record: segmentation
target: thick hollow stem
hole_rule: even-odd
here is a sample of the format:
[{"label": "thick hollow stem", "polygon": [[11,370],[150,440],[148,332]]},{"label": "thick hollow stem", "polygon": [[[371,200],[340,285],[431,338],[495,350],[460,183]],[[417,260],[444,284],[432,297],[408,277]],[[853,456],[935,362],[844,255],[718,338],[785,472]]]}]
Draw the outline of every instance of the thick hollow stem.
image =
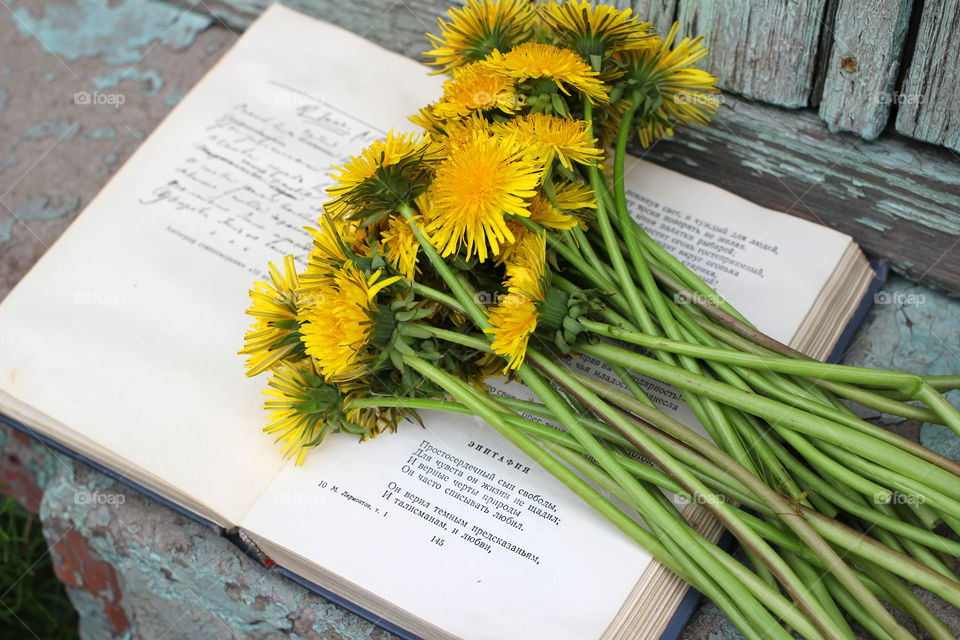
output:
[{"label": "thick hollow stem", "polygon": [[743,391],[727,384],[672,367],[612,345],[579,343],[574,347],[582,352],[609,362],[614,362],[678,387],[683,387],[715,399],[720,402],[751,413],[783,427],[793,429],[847,449],[855,450],[865,457],[882,462],[883,466],[915,479],[922,478],[923,482],[955,499],[960,498],[960,483],[955,475],[935,466],[927,464],[903,450],[860,432],[844,428],[836,423],[765,397]]}]

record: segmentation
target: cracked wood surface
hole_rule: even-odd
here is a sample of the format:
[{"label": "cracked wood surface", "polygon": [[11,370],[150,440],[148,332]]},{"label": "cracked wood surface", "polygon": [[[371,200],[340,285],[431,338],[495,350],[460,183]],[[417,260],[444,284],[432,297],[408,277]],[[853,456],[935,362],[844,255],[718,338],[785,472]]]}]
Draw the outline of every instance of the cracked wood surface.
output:
[{"label": "cracked wood surface", "polygon": [[893,104],[897,102],[899,94],[894,92],[914,0],[840,0],[834,19],[830,48],[825,67],[819,114],[833,132],[840,131],[853,132],[868,140],[875,139],[887,125]]},{"label": "cracked wood surface", "polygon": [[679,0],[678,16],[681,36],[705,35],[712,54],[701,63],[719,78],[721,88],[751,98],[786,107],[803,107],[808,105],[814,81],[814,71],[821,21],[826,0],[795,0],[788,2],[769,0],[713,0],[706,2],[699,0]]},{"label": "cracked wood surface", "polygon": [[960,151],[960,2],[956,0],[927,0],[922,4],[923,9],[912,60],[900,93],[902,97],[896,121],[896,130],[905,135]]}]

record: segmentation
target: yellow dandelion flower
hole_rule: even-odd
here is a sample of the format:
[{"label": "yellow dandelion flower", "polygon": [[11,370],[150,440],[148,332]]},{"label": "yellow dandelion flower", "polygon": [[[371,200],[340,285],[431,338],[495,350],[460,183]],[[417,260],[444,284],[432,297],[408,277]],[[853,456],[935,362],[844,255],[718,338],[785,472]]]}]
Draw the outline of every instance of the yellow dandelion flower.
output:
[{"label": "yellow dandelion flower", "polygon": [[428,163],[437,159],[440,149],[430,135],[415,133],[396,134],[392,129],[384,140],[375,141],[341,167],[333,167],[340,172],[332,177],[338,184],[326,190],[331,199],[324,207],[334,217],[351,217],[365,222],[374,221],[397,206],[401,202],[409,200],[424,189],[429,180],[430,174]]},{"label": "yellow dandelion flower", "polygon": [[335,403],[339,402],[339,393],[335,387],[324,382],[308,359],[297,365],[285,364],[275,370],[268,383],[270,387],[263,392],[268,396],[263,408],[269,412],[267,423],[263,430],[266,434],[275,435],[275,442],[282,443],[282,454],[284,458],[294,458],[297,465],[301,465],[308,449],[319,444],[331,428],[327,419]]},{"label": "yellow dandelion flower", "polygon": [[628,50],[643,47],[645,43],[652,35],[650,31],[651,24],[647,22],[639,22],[630,9],[620,10],[610,6],[601,4],[595,5],[587,0],[573,1],[561,3],[551,2],[540,7],[540,16],[564,45],[578,52],[584,59],[589,60],[594,56],[602,57],[609,54],[614,50]]},{"label": "yellow dandelion flower", "polygon": [[627,52],[622,55],[628,75],[632,77],[645,103],[654,106],[649,112],[639,113],[635,119],[641,121],[638,131],[641,144],[645,147],[662,138],[672,136],[674,125],[706,124],[719,105],[715,76],[692,66],[709,52],[704,45],[702,36],[694,39],[686,38],[673,46],[678,30],[678,24],[674,23],[666,37],[655,47],[649,47]]},{"label": "yellow dandelion flower", "polygon": [[272,368],[285,359],[296,360],[303,356],[303,348],[300,342],[297,292],[299,281],[293,257],[288,255],[284,259],[284,272],[280,271],[273,263],[269,264],[270,282],[257,281],[249,293],[252,303],[246,313],[256,319],[244,337],[244,347],[239,353],[247,356],[247,376],[253,376]]},{"label": "yellow dandelion flower", "polygon": [[464,117],[472,113],[497,109],[508,114],[513,113],[517,106],[518,100],[515,84],[511,78],[495,73],[481,61],[456,69],[452,78],[445,83],[443,97],[433,108],[435,116],[441,118],[455,118]]},{"label": "yellow dandelion flower", "polygon": [[433,139],[438,150],[438,155],[445,156],[449,154],[450,150],[458,146],[463,142],[472,138],[475,132],[482,131],[489,135],[491,131],[491,124],[478,112],[472,112],[464,117],[455,117],[447,118],[438,116],[436,112],[437,103],[421,109],[419,113],[408,118],[414,123],[428,130]]},{"label": "yellow dandelion flower", "polygon": [[348,258],[347,253],[350,247],[356,244],[365,234],[364,230],[358,228],[355,222],[345,218],[336,218],[326,215],[318,219],[317,223],[318,227],[306,227],[313,237],[313,247],[311,252],[319,261],[343,261]]},{"label": "yellow dandelion flower", "polygon": [[574,212],[586,209],[596,209],[597,205],[596,195],[591,187],[587,183],[562,180],[554,183],[554,193],[557,206],[564,212]]},{"label": "yellow dandelion flower", "polygon": [[[518,252],[524,251],[529,241],[529,236],[533,236],[537,234],[517,219],[512,218],[507,220],[506,225],[510,233],[514,238],[512,242],[504,243],[496,260],[497,264],[505,264],[512,263],[517,261]],[[536,212],[535,207],[538,197],[541,193],[538,189],[538,191],[531,200],[530,206],[531,218],[532,220]]]},{"label": "yellow dandelion flower", "polygon": [[368,397],[370,396],[370,387],[367,380],[362,379],[338,383],[338,388],[344,397],[343,406],[345,410],[344,415],[345,420],[341,422],[341,428],[345,431],[361,435],[361,441],[375,438],[382,433],[385,428],[394,433],[402,413],[398,410],[383,410],[372,408],[351,408],[351,401]]},{"label": "yellow dandelion flower", "polygon": [[328,433],[343,432],[360,435],[363,440],[377,436],[385,427],[395,431],[400,415],[396,412],[384,411],[374,408],[350,408],[350,401],[369,396],[369,384],[364,380],[355,380],[336,385],[328,383],[318,372],[312,360],[306,359],[296,364],[286,363],[274,370],[264,394],[268,397],[263,406],[270,413],[263,432],[275,436],[275,442],[282,443],[283,458],[294,458],[297,465],[301,465],[308,449],[319,445]]},{"label": "yellow dandelion flower", "polygon": [[543,188],[532,198],[530,205],[530,219],[544,227],[555,229],[570,229],[578,225],[586,229],[587,223],[585,216],[586,210],[596,208],[596,198],[591,188],[585,183],[562,180],[553,183],[553,201]]},{"label": "yellow dandelion flower", "polygon": [[367,348],[373,339],[376,331],[377,293],[401,278],[396,276],[380,280],[382,270],[378,270],[367,279],[353,262],[349,261],[330,275],[328,280],[315,288],[307,304],[302,307],[298,316],[301,323],[302,338],[307,354],[313,358],[319,371],[325,380],[333,382],[356,379],[364,374],[372,355]]},{"label": "yellow dandelion flower", "polygon": [[435,48],[423,55],[435,59],[427,64],[443,67],[440,72],[446,72],[469,63],[482,60],[494,50],[507,51],[531,36],[535,14],[530,0],[468,0],[463,8],[450,8],[447,13],[449,23],[438,17],[438,24],[441,33],[439,37],[428,33],[427,37]]},{"label": "yellow dandelion flower", "polygon": [[530,205],[530,219],[544,227],[555,229],[570,229],[578,225],[579,221],[575,216],[565,213],[553,205],[546,193],[541,190],[532,198]]},{"label": "yellow dandelion flower", "polygon": [[419,248],[419,243],[410,226],[404,218],[399,216],[390,216],[386,227],[381,233],[381,240],[388,263],[410,280],[414,280],[416,275],[419,271],[417,264]]},{"label": "yellow dandelion flower", "polygon": [[545,164],[549,165],[556,157],[566,169],[572,170],[572,162],[583,164],[595,164],[604,154],[596,145],[596,141],[589,133],[586,122],[579,120],[572,120],[541,113],[534,113],[514,118],[506,122],[494,126],[494,132],[513,133],[521,145],[539,148]]},{"label": "yellow dandelion flower", "polygon": [[485,62],[495,71],[518,81],[540,78],[551,79],[564,94],[569,94],[568,85],[593,101],[604,102],[608,100],[607,90],[595,71],[574,51],[547,44],[523,43],[505,54],[495,50]]},{"label": "yellow dandelion flower", "polygon": [[490,348],[508,360],[503,373],[516,369],[523,363],[530,337],[536,332],[539,316],[539,306],[546,297],[546,268],[544,235],[531,233],[523,247],[517,251],[515,261],[506,266],[506,285],[508,292],[489,313],[490,328],[483,330],[494,337]]},{"label": "yellow dandelion flower", "polygon": [[444,119],[439,117],[435,111],[436,104],[430,104],[430,105],[420,108],[417,113],[408,117],[409,121],[425,130],[428,133],[435,136],[441,136],[445,135],[445,124]]},{"label": "yellow dandelion flower", "polygon": [[445,154],[448,155],[464,145],[470,143],[478,136],[484,137],[492,135],[492,128],[490,123],[482,117],[472,113],[469,117],[449,120],[445,123],[445,136],[438,139],[444,150]]},{"label": "yellow dandelion flower", "polygon": [[485,261],[490,254],[497,256],[501,244],[514,240],[504,220],[507,215],[528,216],[528,198],[532,197],[542,177],[543,166],[520,149],[512,138],[497,136],[492,137],[478,131],[472,138],[453,150],[437,168],[430,192],[433,201],[425,231],[444,257],[451,255],[464,246],[468,260],[475,252],[480,261]]},{"label": "yellow dandelion flower", "polygon": [[368,229],[358,227],[357,223],[347,218],[334,218],[326,214],[318,220],[318,227],[306,227],[313,237],[313,246],[309,255],[307,267],[300,276],[298,293],[302,296],[309,295],[312,290],[327,283],[331,275],[344,262],[356,256],[369,257]]}]

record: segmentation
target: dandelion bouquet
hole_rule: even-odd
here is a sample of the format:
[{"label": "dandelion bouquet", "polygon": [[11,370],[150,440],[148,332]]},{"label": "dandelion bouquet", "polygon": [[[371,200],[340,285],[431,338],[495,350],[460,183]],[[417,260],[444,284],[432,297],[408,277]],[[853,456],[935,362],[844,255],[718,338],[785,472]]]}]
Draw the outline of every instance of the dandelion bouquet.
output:
[{"label": "dandelion bouquet", "polygon": [[[684,124],[705,124],[718,105],[715,78],[694,66],[707,52],[701,38],[678,40],[676,24],[662,38],[630,12],[580,1],[534,5],[524,0],[472,0],[442,19],[427,56],[448,76],[441,99],[410,117],[421,133],[391,133],[339,167],[304,270],[289,256],[251,291],[253,325],[244,338],[249,375],[269,374],[267,430],[298,463],[332,431],[370,439],[427,410],[479,416],[665,565],[711,598],[749,638],[852,638],[851,618],[878,638],[912,638],[887,608],[901,609],[933,638],[953,636],[901,580],[932,590],[953,605],[960,605],[960,586],[951,570],[960,548],[948,531],[960,532],[960,465],[858,418],[846,402],[949,426],[960,434],[960,415],[940,394],[960,385],[960,376],[933,377],[822,364],[765,336],[645,232],[628,214],[623,176],[628,142],[648,146]],[[750,564],[742,564],[689,526],[663,489],[706,506],[741,543]],[[712,437],[705,438],[659,410],[635,379],[638,373],[675,386]],[[568,354],[583,354],[607,365],[619,384],[603,383],[568,366]],[[534,401],[491,394],[484,381],[501,373],[525,383]],[[631,514],[607,500],[597,487],[620,499]]]}]

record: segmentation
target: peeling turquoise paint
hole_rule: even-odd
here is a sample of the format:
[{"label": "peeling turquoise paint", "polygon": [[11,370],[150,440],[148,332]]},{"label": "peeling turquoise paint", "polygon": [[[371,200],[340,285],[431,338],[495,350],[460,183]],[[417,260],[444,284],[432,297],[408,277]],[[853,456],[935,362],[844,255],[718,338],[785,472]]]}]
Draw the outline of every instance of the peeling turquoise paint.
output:
[{"label": "peeling turquoise paint", "polygon": [[48,83],[53,81],[56,77],[55,73],[51,72],[50,72],[46,74],[45,79]]},{"label": "peeling turquoise paint", "polygon": [[77,210],[81,199],[77,196],[66,196],[58,198],[56,202],[52,202],[48,196],[40,195],[34,195],[16,210],[14,217],[0,221],[0,245],[10,240],[13,228],[16,224],[33,220],[53,220],[64,216]]},{"label": "peeling turquoise paint", "polygon": [[[944,215],[937,219],[929,218],[924,218],[924,224],[938,231],[955,235],[960,233],[960,218],[951,214],[951,209],[944,209]],[[877,209],[893,216],[908,220],[920,219],[916,212],[911,209],[909,205],[892,201],[884,200],[879,200],[876,205]],[[945,195],[950,192],[944,186],[942,190]]]},{"label": "peeling turquoise paint", "polygon": [[102,90],[115,87],[123,80],[140,80],[142,93],[147,97],[151,97],[156,95],[164,85],[164,81],[160,75],[155,71],[151,70],[145,72],[133,67],[129,67],[124,69],[119,69],[112,71],[105,75],[91,78],[91,82],[98,90]]},{"label": "peeling turquoise paint", "polygon": [[8,103],[10,96],[10,92],[6,89],[0,88],[0,115],[2,115],[5,110]]},{"label": "peeling turquoise paint", "polygon": [[112,127],[107,126],[94,129],[88,134],[91,139],[113,139],[117,137],[116,130]]},{"label": "peeling turquoise paint", "polygon": [[7,66],[0,69],[0,76],[5,76],[10,74],[11,72],[11,67]]},{"label": "peeling turquoise paint", "polygon": [[104,162],[108,165],[115,165],[118,161],[118,156],[114,153],[109,153],[104,158]]},{"label": "peeling turquoise paint", "polygon": [[118,3],[107,0],[76,0],[74,4],[50,5],[41,16],[35,16],[28,8],[19,8],[13,11],[14,22],[21,33],[37,39],[46,50],[67,60],[74,61],[84,57],[100,57],[109,64],[121,65],[135,63],[140,59],[149,45],[159,42],[176,51],[184,49],[193,42],[197,34],[212,25],[212,18],[153,0],[128,0]]},{"label": "peeling turquoise paint", "polygon": [[[875,298],[875,304],[854,337],[850,348],[841,361],[846,364],[883,369],[904,370],[923,375],[954,374],[960,369],[960,300],[911,282],[895,275],[889,279]],[[949,429],[936,425],[924,424],[920,431],[920,443],[960,462],[960,438]],[[875,411],[859,410],[860,416],[880,419],[886,425],[904,420],[890,416],[877,416]],[[946,395],[954,406],[960,406],[960,392],[954,391]]]},{"label": "peeling turquoise paint", "polygon": [[863,217],[859,217],[854,220],[859,224],[874,229],[881,232],[886,232],[889,228],[889,227],[878,221],[868,218]]},{"label": "peeling turquoise paint", "polygon": [[80,132],[83,126],[78,122],[72,122],[53,120],[48,120],[40,123],[33,124],[21,133],[20,138],[30,140],[48,138],[53,138],[59,140],[69,140],[75,138]]}]

